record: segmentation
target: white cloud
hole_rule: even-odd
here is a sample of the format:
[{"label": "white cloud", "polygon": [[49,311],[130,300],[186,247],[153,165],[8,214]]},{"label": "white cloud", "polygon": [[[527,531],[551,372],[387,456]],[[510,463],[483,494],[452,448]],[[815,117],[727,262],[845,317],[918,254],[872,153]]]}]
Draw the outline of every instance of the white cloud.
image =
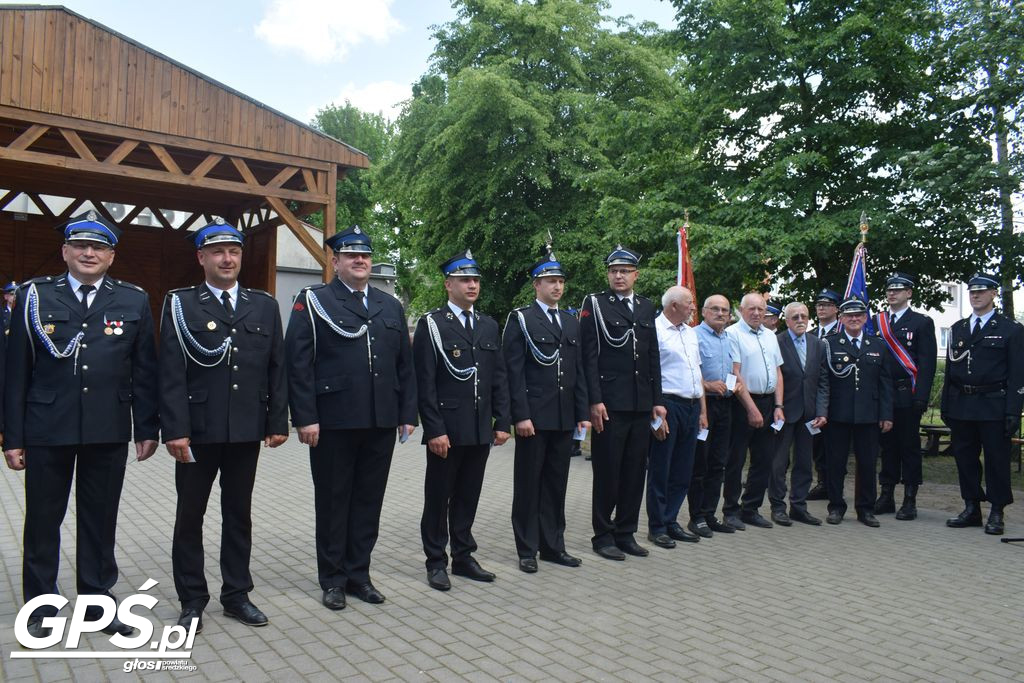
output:
[{"label": "white cloud", "polygon": [[255,28],[255,35],[275,47],[298,52],[306,59],[317,64],[344,60],[350,51],[366,41],[383,43],[403,28],[391,12],[392,0],[273,0]]},{"label": "white cloud", "polygon": [[[388,119],[394,122],[400,111],[402,102],[412,96],[411,85],[386,80],[369,83],[358,88],[352,81],[345,84],[338,95],[329,103],[341,106],[347,101],[364,112],[373,113],[381,113]],[[311,120],[321,106],[316,106],[305,119]]]}]

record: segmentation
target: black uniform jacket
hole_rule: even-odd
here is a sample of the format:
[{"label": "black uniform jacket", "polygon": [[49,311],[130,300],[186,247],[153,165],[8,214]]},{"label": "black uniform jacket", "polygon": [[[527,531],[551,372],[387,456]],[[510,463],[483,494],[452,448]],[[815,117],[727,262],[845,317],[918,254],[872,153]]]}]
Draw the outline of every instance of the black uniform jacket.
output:
[{"label": "black uniform jacket", "polygon": [[970,317],[957,321],[950,331],[941,407],[943,417],[964,420],[1003,420],[1007,417],[1020,415],[1024,401],[1024,326],[996,312],[975,336],[970,329]]},{"label": "black uniform jacket", "polygon": [[856,350],[845,333],[828,336],[822,340],[826,345],[822,361],[821,371],[827,374],[830,384],[828,418],[830,422],[857,424],[868,424],[893,420],[893,404],[892,381],[886,361],[887,347],[882,339],[862,334],[860,349]]},{"label": "black uniform jacket", "polygon": [[[452,446],[482,445],[492,442],[492,431],[510,432],[510,410],[505,363],[501,351],[498,323],[488,316],[475,311],[473,331],[467,330],[446,305],[427,314],[418,321],[413,343],[419,399],[419,410],[423,426],[423,443],[438,436],[447,435]],[[456,369],[477,367],[477,375],[462,381],[453,376],[445,360]],[[440,338],[440,349],[431,340],[427,322],[428,318],[435,321]]]},{"label": "black uniform jacket", "polygon": [[[590,404],[604,403],[608,411],[650,411],[654,405],[663,405],[661,382],[660,354],[654,321],[655,313],[652,303],[647,299],[634,293],[634,312],[610,290],[601,293],[589,295],[583,301],[580,320],[586,382]],[[614,340],[620,339],[631,329],[635,337],[635,351],[633,337],[618,347],[612,346],[600,328],[594,309],[595,300],[599,307],[607,332]]]},{"label": "black uniform jacket", "polygon": [[[289,394],[293,424],[300,427],[319,423],[321,429],[393,428],[403,424],[416,424],[416,387],[408,329],[402,304],[391,295],[368,285],[367,307],[337,277],[329,283],[305,288],[296,298],[286,336]],[[333,325],[350,334],[355,334],[365,327],[366,331],[358,337],[348,338],[332,329],[311,304],[311,299],[316,299]]]},{"label": "black uniform jacket", "polygon": [[[891,352],[885,357],[894,385],[894,408],[910,408],[914,400],[927,403],[931,394],[937,362],[937,346],[935,334],[934,323],[930,317],[912,310],[906,310],[892,327],[893,336],[906,350],[918,369],[916,390],[912,389],[911,377]],[[888,350],[887,345],[879,330],[878,336]],[[880,330],[876,314],[875,319],[875,329]]]},{"label": "black uniform jacket", "polygon": [[[288,434],[283,332],[277,302],[267,292],[239,287],[234,317],[204,284],[170,291],[164,301],[161,324],[160,386],[162,437],[164,441],[187,437],[195,444],[233,443],[259,441],[272,434]],[[199,345],[209,350],[218,349],[230,335],[232,348],[229,357],[203,355],[187,338],[186,331]],[[180,300],[184,324],[180,337],[173,320],[172,299],[175,295]],[[218,361],[212,368],[197,364],[196,360],[208,365]]]},{"label": "black uniform jacket", "polygon": [[[512,423],[530,419],[537,430],[569,431],[575,429],[576,423],[589,419],[589,408],[583,371],[583,360],[579,323],[575,317],[559,310],[560,328],[535,301],[529,306],[514,310],[508,317],[503,334],[503,351],[507,367]],[[559,360],[546,365],[540,363],[526,343],[518,313],[523,315],[528,336],[541,355],[549,357],[559,352]]]},{"label": "black uniform jacket", "polygon": [[[134,436],[134,441],[157,440],[159,431],[156,357],[154,327],[147,294],[140,287],[105,276],[86,315],[82,315],[81,304],[64,274],[58,277],[40,277],[20,286],[8,343],[5,397],[6,418],[5,448],[129,442]],[[79,332],[85,333],[76,357],[54,358],[40,340],[28,315],[27,296],[33,283],[38,293],[40,326],[61,353]]]}]

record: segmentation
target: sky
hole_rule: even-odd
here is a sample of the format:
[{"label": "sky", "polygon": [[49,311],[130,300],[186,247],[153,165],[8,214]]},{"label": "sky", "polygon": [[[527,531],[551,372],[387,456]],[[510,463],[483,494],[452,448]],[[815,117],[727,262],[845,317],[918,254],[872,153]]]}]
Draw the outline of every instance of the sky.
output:
[{"label": "sky", "polygon": [[[456,18],[449,0],[181,0],[168,2],[109,0],[64,0],[65,6],[132,39],[300,121],[307,123],[320,108],[349,101],[365,111],[382,112],[391,119],[397,115],[397,103],[410,96],[411,86],[425,71],[433,47],[431,27]],[[609,17],[633,16],[636,21],[653,21],[666,28],[673,26],[674,10],[666,0],[610,0]]]}]

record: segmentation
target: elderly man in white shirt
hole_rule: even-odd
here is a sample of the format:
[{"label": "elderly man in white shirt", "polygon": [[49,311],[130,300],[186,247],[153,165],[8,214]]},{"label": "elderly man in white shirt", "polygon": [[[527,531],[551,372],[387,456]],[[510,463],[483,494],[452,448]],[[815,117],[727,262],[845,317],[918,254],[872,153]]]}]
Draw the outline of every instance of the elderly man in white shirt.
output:
[{"label": "elderly man in white shirt", "polygon": [[699,345],[696,333],[688,324],[695,310],[693,294],[685,287],[673,286],[666,291],[662,299],[663,312],[656,318],[655,325],[659,347],[663,394],[667,415],[654,433],[655,439],[650,444],[646,495],[650,541],[661,548],[674,548],[677,541],[698,542],[700,537],[685,530],[676,520],[688,492],[691,479],[698,432],[708,426],[703,391]]},{"label": "elderly man in white shirt", "polygon": [[[726,329],[733,343],[733,357],[740,360],[733,365],[733,373],[743,380],[737,391],[738,401],[734,404],[733,431],[725,474],[723,514],[727,523],[738,530],[744,530],[747,524],[769,529],[773,525],[759,513],[768,487],[776,444],[777,431],[770,426],[775,423],[784,425],[783,398],[782,356],[775,333],[763,327],[762,323],[766,310],[765,298],[755,291],[742,297],[740,308],[741,320]],[[747,474],[746,489],[741,493],[742,472],[748,446],[750,450],[750,466]]]}]

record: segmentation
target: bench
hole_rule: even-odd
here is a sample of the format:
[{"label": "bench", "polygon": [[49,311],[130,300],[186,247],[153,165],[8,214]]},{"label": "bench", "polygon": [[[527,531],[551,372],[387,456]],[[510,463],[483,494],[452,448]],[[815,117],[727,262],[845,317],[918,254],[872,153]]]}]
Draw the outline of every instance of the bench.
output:
[{"label": "bench", "polygon": [[[921,433],[927,440],[925,445],[922,449],[922,457],[934,457],[948,452],[949,446],[950,429],[943,425],[927,425],[921,425]],[[945,441],[945,447],[940,451],[940,445]]]}]

